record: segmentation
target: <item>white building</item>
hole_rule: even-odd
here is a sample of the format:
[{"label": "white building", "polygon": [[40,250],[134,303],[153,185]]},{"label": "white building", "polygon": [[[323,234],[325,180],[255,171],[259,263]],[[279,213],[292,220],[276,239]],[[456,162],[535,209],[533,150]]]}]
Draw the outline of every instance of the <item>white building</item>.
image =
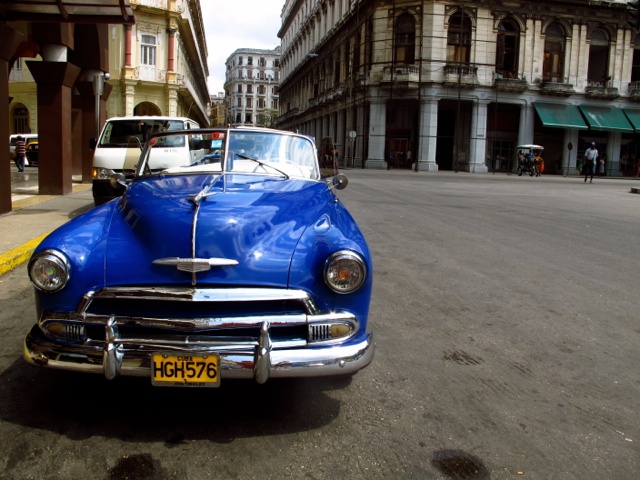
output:
[{"label": "white building", "polygon": [[226,75],[225,84],[227,123],[233,126],[243,125],[266,126],[272,126],[276,119],[279,109],[280,59],[280,47],[270,50],[244,48],[236,50],[226,60]]},{"label": "white building", "polygon": [[278,126],[322,138],[328,136],[343,147],[343,162],[372,168],[403,167],[423,170],[458,169],[473,172],[513,169],[517,145],[535,143],[544,145],[547,173],[575,173],[578,158],[593,140],[607,157],[607,175],[623,175],[632,167],[636,154],[636,132],[640,132],[640,35],[629,26],[626,0],[512,0],[507,3],[487,0],[419,0],[287,0],[282,11],[281,108]]}]

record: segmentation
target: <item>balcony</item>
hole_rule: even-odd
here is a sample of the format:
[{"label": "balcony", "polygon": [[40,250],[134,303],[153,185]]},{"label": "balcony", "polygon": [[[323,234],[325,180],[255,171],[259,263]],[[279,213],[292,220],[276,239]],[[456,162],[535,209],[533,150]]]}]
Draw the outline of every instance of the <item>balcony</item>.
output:
[{"label": "balcony", "polygon": [[518,93],[522,93],[526,91],[528,87],[528,83],[525,79],[513,78],[506,78],[499,74],[497,74],[494,80],[493,87],[496,91],[505,92]]},{"label": "balcony", "polygon": [[471,65],[454,63],[456,64],[448,64],[444,66],[444,77],[443,84],[449,87],[474,88],[478,86],[479,82],[477,76],[477,67]]},{"label": "balcony", "polygon": [[383,74],[381,82],[382,86],[407,89],[417,89],[420,81],[420,76],[419,67],[412,65],[389,65],[384,67]]},{"label": "balcony", "polygon": [[608,87],[606,81],[604,84],[600,82],[589,82],[585,90],[585,96],[588,98],[593,99],[612,100],[616,99],[620,96],[618,88]]},{"label": "balcony", "polygon": [[571,84],[562,83],[550,81],[543,81],[540,85],[540,93],[553,96],[563,96],[567,97],[575,93],[574,86]]},{"label": "balcony", "polygon": [[640,103],[640,81],[636,81],[634,82],[630,82],[628,92],[629,96],[629,100],[633,102]]}]

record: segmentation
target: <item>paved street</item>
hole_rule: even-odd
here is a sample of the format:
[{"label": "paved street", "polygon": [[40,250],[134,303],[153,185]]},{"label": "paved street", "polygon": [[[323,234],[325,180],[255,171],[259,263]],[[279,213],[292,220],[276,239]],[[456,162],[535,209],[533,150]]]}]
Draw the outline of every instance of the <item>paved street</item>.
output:
[{"label": "paved street", "polygon": [[264,386],[228,381],[215,391],[153,388],[143,379],[120,379],[110,382],[96,376],[46,371],[28,365],[20,358],[22,339],[34,321],[33,295],[23,266],[0,278],[2,353],[0,357],[0,477],[4,479],[270,479],[290,478],[329,479],[636,479],[640,470],[640,350],[639,241],[640,195],[628,193],[638,180],[596,179],[591,186],[576,177],[544,176],[540,178],[443,172],[348,170],[349,187],[337,193],[363,228],[375,259],[375,282],[371,324],[378,346],[373,364],[350,379],[271,381]]}]

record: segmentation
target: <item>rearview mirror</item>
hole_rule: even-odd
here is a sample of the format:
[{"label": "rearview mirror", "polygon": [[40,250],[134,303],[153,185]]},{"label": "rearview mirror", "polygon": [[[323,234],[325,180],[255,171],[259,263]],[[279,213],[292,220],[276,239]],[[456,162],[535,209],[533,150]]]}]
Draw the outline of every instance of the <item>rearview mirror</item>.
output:
[{"label": "rearview mirror", "polygon": [[332,182],[334,188],[338,190],[341,190],[347,187],[348,183],[348,178],[343,174],[338,174],[333,177]]}]

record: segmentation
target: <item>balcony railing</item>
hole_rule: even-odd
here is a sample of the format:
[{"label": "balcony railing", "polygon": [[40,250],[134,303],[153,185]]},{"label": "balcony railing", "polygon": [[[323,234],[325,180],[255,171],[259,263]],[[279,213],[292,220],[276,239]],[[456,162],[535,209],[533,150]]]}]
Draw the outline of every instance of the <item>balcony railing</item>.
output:
[{"label": "balcony railing", "polygon": [[499,75],[495,76],[494,81],[493,88],[498,91],[507,92],[522,93],[527,90],[528,84],[526,80],[517,78],[506,78]]},{"label": "balcony railing", "polygon": [[456,63],[454,64],[450,63],[444,66],[444,78],[443,82],[446,86],[453,87],[458,86],[462,88],[474,88],[480,84],[477,77],[477,72],[478,68],[476,66]]},{"label": "balcony railing", "polygon": [[629,82],[628,92],[629,96],[629,100],[635,102],[640,102],[640,81]]},{"label": "balcony railing", "polygon": [[585,90],[585,95],[587,98],[609,100],[613,100],[619,97],[619,92],[618,88],[608,86],[607,82],[594,82],[590,81],[587,86]]},{"label": "balcony railing", "polygon": [[543,81],[540,85],[540,92],[547,95],[556,96],[569,96],[575,93],[573,84],[562,83],[550,81]]}]

